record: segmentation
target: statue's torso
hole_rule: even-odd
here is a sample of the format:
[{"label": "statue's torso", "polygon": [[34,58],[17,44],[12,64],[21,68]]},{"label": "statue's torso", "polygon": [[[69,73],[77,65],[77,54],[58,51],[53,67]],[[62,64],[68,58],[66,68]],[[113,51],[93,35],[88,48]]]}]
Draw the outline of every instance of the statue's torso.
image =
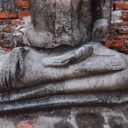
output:
[{"label": "statue's torso", "polygon": [[[82,21],[81,10],[81,4],[82,0],[37,0],[33,0],[31,4],[32,6],[32,24],[28,32],[27,31],[27,36],[29,43],[33,46],[38,47],[53,48],[62,45],[68,45],[72,46],[77,45],[80,43],[89,41],[90,37],[89,32]],[[83,0],[85,1],[90,2],[90,0]],[[88,8],[90,7],[89,5]]]}]

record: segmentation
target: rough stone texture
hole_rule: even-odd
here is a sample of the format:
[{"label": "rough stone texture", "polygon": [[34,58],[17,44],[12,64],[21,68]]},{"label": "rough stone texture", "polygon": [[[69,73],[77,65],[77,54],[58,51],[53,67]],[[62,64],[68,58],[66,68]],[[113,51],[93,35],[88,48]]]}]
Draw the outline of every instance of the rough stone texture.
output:
[{"label": "rough stone texture", "polygon": [[81,107],[83,108],[62,109],[51,111],[39,112],[33,113],[35,112],[21,114],[20,111],[18,115],[17,114],[13,114],[5,115],[1,116],[0,121],[0,128],[45,128],[43,127],[48,128],[128,128],[127,110],[123,109],[119,112],[117,108],[115,109],[111,109],[108,107],[95,107],[85,108]]},{"label": "rough stone texture", "polygon": [[[5,113],[5,116],[1,116],[0,124],[0,128],[39,128],[45,127],[48,128],[61,128],[59,127],[66,128],[103,128],[127,128],[128,126],[127,121],[128,123],[128,117],[127,108],[126,106],[123,110],[123,107],[121,107],[117,110],[110,109],[107,107],[100,109],[97,108],[91,109],[91,105],[89,109],[79,110],[81,111],[72,109],[72,110],[63,110],[45,112],[39,113],[35,113],[31,112],[31,114],[26,112],[26,114],[18,114],[11,116]],[[127,12],[127,5],[127,1],[122,2],[124,5],[118,1],[115,1],[114,6],[114,10],[122,10],[119,12],[114,12],[120,17],[116,17],[123,19],[116,23],[117,19],[114,20],[114,23],[121,25],[122,25],[123,23],[123,27],[118,26],[118,28],[112,30],[114,37],[112,37],[111,38],[109,42],[108,42],[104,45],[111,47],[112,47],[117,49],[123,46],[123,50],[127,53],[127,48],[126,44],[127,38],[127,26],[124,26],[125,25],[127,24],[127,13],[120,13],[121,12],[125,10]],[[85,98],[86,99],[82,98],[83,101],[86,100],[88,104],[88,102],[93,102],[96,104],[93,106],[100,105],[97,103],[113,103],[122,104],[127,103],[127,92],[121,92],[121,94],[119,93],[113,93],[117,96],[112,95],[106,96],[104,92],[104,96],[94,97],[90,95]],[[12,100],[23,98],[23,100],[26,93],[28,97],[34,94],[33,93],[37,94],[37,93],[42,96],[42,92],[40,91],[51,93],[56,93],[54,89],[59,89],[56,91],[61,91],[62,88],[56,87],[51,88],[51,84],[49,88],[42,88],[42,90],[38,89],[39,88],[34,88],[31,90],[26,90],[30,92],[28,96],[28,92],[19,91],[19,97],[17,97],[17,91],[11,95]],[[7,26],[8,27],[12,27],[12,23],[14,25],[18,24],[22,24],[22,20],[12,20],[9,18],[17,18],[17,14],[16,16],[15,13],[3,13],[2,11],[1,16],[4,20],[0,20],[0,23],[4,24],[11,23],[11,25]],[[26,26],[18,26],[17,29],[14,29],[13,34],[20,35],[20,37],[25,30],[24,27],[28,26],[28,22],[29,18],[24,20],[25,21],[27,25]],[[10,37],[9,40],[12,40],[12,35],[8,34],[8,33],[12,32],[10,28],[6,28],[6,26],[7,25],[2,25],[1,28],[1,33],[5,32],[4,35],[4,39],[6,39],[6,37]],[[17,0],[17,8],[24,8],[24,9],[29,7],[28,1]],[[77,95],[69,96],[67,94],[67,97],[70,102],[71,103],[77,101],[81,102],[80,97],[77,97]],[[18,17],[21,18],[24,16],[30,15],[29,11],[27,10],[22,10],[18,12]],[[12,106],[17,106],[15,105],[17,104],[14,103],[10,104],[1,104],[3,109],[5,110]],[[62,101],[66,101],[66,97],[62,95],[63,96],[58,97],[58,96],[54,98],[60,98],[62,105],[64,103],[69,104],[69,102],[62,102]],[[6,94],[8,95],[2,95],[2,100],[0,101],[6,100],[10,100],[10,93]],[[124,81],[125,85],[126,84],[127,78],[127,71],[122,72],[119,76],[123,76],[126,72],[126,77],[123,77]],[[117,65],[121,63],[117,62],[114,69],[112,70],[118,70],[120,67],[122,71],[122,65]],[[111,85],[115,91],[118,88],[114,88],[110,83],[110,85],[105,87],[108,89],[112,89]],[[51,97],[52,101],[53,102],[49,102],[49,97],[47,104],[51,103],[55,104],[56,108],[57,104]],[[77,117],[74,122],[75,115],[72,116],[72,113],[78,113]],[[121,85],[119,89],[123,88],[123,89],[127,88],[127,84],[126,86],[122,86]],[[117,78],[117,85],[119,84],[120,80],[120,79]],[[6,47],[10,47],[9,43],[6,41],[7,44]],[[78,85],[77,83],[76,89],[75,91],[79,89]],[[27,101],[27,106],[32,106],[31,103],[30,105]],[[19,56],[14,56],[21,59],[23,59]],[[10,7],[7,6],[7,9],[10,10]],[[69,85],[70,88],[67,89],[74,89]],[[4,42],[2,46],[6,46]],[[44,103],[44,99],[42,99],[42,103]],[[116,61],[120,58],[115,58]],[[3,40],[3,37],[1,36],[1,40]],[[21,108],[25,106],[22,104]],[[5,1],[8,2],[12,2],[11,0],[9,1]],[[122,35],[115,35],[117,34],[121,33],[120,34]],[[3,5],[1,5],[1,8],[3,8]],[[14,46],[17,44],[11,44]],[[68,97],[71,97],[70,101]],[[81,85],[81,87],[86,87]],[[84,91],[88,88],[84,88],[86,89],[82,91]],[[117,44],[117,39],[118,39],[118,43]],[[19,38],[15,41],[19,40]],[[6,51],[2,51],[3,53]],[[22,65],[21,63],[21,67],[22,69]],[[110,64],[108,67],[110,68]],[[104,52],[103,50],[101,53]],[[7,18],[7,20],[4,19]],[[114,41],[112,40],[114,38]],[[43,65],[45,61],[44,60]],[[52,72],[51,75],[53,75]],[[80,81],[77,82],[80,83]],[[13,4],[8,4],[11,5]],[[7,14],[6,16],[4,15]],[[93,100],[90,99],[92,98]],[[48,105],[51,106],[53,105]],[[45,119],[44,117],[45,114]],[[57,118],[59,117],[60,119]]]},{"label": "rough stone texture", "polygon": [[[11,90],[19,88],[19,84],[15,82],[20,82],[20,87],[25,87],[44,83],[45,82],[59,81],[60,79],[65,81],[62,83],[68,83],[64,80],[71,78],[78,78],[82,76],[88,76],[92,74],[82,73],[81,66],[76,64],[82,64],[82,61],[86,60],[90,56],[92,55],[92,63],[97,64],[97,60],[94,60],[98,57],[94,57],[96,51],[99,54],[97,49],[101,48],[105,52],[110,51],[101,46],[90,42],[100,42],[104,40],[107,36],[110,24],[111,0],[101,0],[100,2],[96,1],[84,0],[80,1],[80,0],[76,1],[72,0],[54,1],[46,1],[39,0],[35,1],[31,1],[31,9],[32,16],[31,14],[32,21],[29,27],[24,35],[24,43],[29,44],[30,48],[14,48],[11,53],[5,55],[1,55],[1,65],[0,82],[1,88],[6,90]],[[109,69],[108,62],[106,62],[107,56],[98,72],[96,71],[98,67],[97,68],[93,65],[89,67],[85,65],[84,67],[87,68],[87,72],[93,72],[97,73],[107,71],[117,71],[125,69],[127,62],[125,65],[125,60],[120,60],[116,67],[115,64],[112,64],[114,58],[110,58],[110,63],[113,67]],[[38,66],[35,68],[35,62],[38,62]],[[57,72],[62,70],[62,75],[57,73]],[[9,27],[3,30],[10,31]],[[50,76],[53,71],[54,77]],[[98,14],[95,15],[95,11],[98,11]],[[68,75],[67,71],[71,72]],[[47,8],[51,8],[48,11]],[[124,58],[127,60],[127,56]],[[87,62],[91,62],[88,59]],[[34,66],[30,68],[30,65]],[[94,66],[94,71],[92,70]],[[53,16],[51,19],[51,15]],[[33,61],[33,65],[31,63]],[[37,49],[34,48],[41,48]],[[33,59],[36,58],[36,60]]]},{"label": "rough stone texture", "polygon": [[[54,1],[45,1],[37,0],[36,2],[32,1],[31,2],[32,21],[27,31],[24,35],[24,42],[28,41],[28,43],[31,47],[24,47],[15,48],[9,53],[0,55],[1,62],[0,63],[0,84],[1,90],[8,93],[1,93],[1,102],[10,102],[3,104],[3,108],[1,105],[1,111],[3,110],[7,111],[10,110],[23,109],[27,109],[40,106],[40,101],[43,107],[44,106],[50,103],[48,102],[42,102],[43,99],[37,101],[32,100],[30,105],[24,101],[28,98],[32,99],[37,98],[41,98],[44,96],[55,95],[55,103],[56,101],[56,94],[61,93],[59,94],[67,93],[71,94],[81,92],[93,91],[118,90],[127,89],[128,78],[127,74],[128,56],[111,50],[101,45],[101,43],[97,43],[94,41],[102,41],[106,38],[110,24],[110,19],[111,1],[106,0],[100,1],[100,3],[92,1],[92,3],[88,0],[83,0],[83,5],[80,0],[76,1],[73,0],[69,1]],[[65,103],[69,99],[70,103],[75,103],[79,104],[79,99],[82,95],[78,95],[78,101],[74,101],[69,95],[64,101],[60,98],[58,102],[60,105]],[[86,35],[83,29],[86,29],[87,32],[91,33],[92,37],[90,39],[90,35]],[[85,103],[92,102],[95,98],[87,102],[86,100],[80,101],[81,103]],[[61,30],[60,34],[56,38],[56,30]],[[49,40],[48,33],[49,33],[53,36],[53,40]],[[85,34],[89,40],[85,39],[80,37]],[[69,28],[70,34],[66,31],[67,29],[67,22]],[[17,103],[20,99],[24,100],[23,103]],[[50,11],[42,7],[50,7]],[[54,15],[52,19],[49,19],[49,15]],[[18,88],[22,93],[16,93]],[[65,40],[57,42],[59,38]],[[95,15],[95,11],[99,10],[98,14]],[[67,36],[72,39],[67,41]],[[122,99],[118,101],[116,102],[119,103],[123,100]],[[81,29],[79,25],[84,25]],[[88,27],[89,23],[92,28]],[[71,19],[71,23],[69,23],[70,17]],[[12,101],[17,101],[16,102],[9,103]],[[49,42],[44,42],[45,39]],[[37,34],[39,38],[36,38]],[[110,101],[104,101],[107,103]],[[56,5],[54,8],[54,3]],[[94,6],[95,4],[94,8],[90,8]],[[67,10],[67,6],[68,8],[68,13]],[[7,28],[4,30],[8,30]],[[54,49],[47,49],[52,48]]]},{"label": "rough stone texture", "polygon": [[0,8],[1,12],[3,10],[10,10],[11,11],[15,9],[14,5],[15,7],[14,3],[15,4],[14,2],[16,1],[12,0],[0,0]]}]

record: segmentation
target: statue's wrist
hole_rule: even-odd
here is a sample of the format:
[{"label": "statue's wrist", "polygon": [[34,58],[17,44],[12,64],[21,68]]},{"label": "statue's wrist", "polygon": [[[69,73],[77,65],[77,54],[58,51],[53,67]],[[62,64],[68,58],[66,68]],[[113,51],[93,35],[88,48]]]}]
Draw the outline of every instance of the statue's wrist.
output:
[{"label": "statue's wrist", "polygon": [[98,28],[104,26],[108,27],[109,26],[108,22],[109,24],[108,19],[100,18],[102,19],[98,19],[94,22],[93,29]]},{"label": "statue's wrist", "polygon": [[104,41],[107,34],[108,34],[109,28],[109,23],[107,19],[99,19],[95,21],[92,32],[92,41],[100,41],[98,42]]}]

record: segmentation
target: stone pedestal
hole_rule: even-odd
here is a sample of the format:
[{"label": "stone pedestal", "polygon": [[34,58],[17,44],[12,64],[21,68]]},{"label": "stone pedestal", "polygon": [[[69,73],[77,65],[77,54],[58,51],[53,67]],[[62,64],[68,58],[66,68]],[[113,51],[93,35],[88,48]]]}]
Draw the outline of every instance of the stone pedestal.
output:
[{"label": "stone pedestal", "polygon": [[41,110],[41,112],[32,112],[31,110],[28,112],[19,112],[14,114],[12,113],[6,113],[0,117],[0,128],[128,128],[128,116],[127,105],[122,105],[124,106],[114,106],[111,108],[107,106],[101,107],[90,107],[92,106],[86,107],[77,107],[73,108],[61,109],[46,111]]}]

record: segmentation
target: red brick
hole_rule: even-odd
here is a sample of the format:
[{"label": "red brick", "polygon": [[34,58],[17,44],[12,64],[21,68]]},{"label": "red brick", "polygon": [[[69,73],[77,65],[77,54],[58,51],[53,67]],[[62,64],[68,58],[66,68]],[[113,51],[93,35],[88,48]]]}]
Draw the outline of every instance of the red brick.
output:
[{"label": "red brick", "polygon": [[10,27],[5,27],[4,26],[3,31],[8,32],[12,32],[13,29]]},{"label": "red brick", "polygon": [[128,9],[128,1],[123,1],[125,2],[116,2],[115,5],[115,9],[119,10],[123,10]]},{"label": "red brick", "polygon": [[7,53],[12,51],[12,49],[10,48],[3,48],[4,51],[7,52]]},{"label": "red brick", "polygon": [[128,12],[122,12],[122,14],[121,18],[124,20],[128,20]]},{"label": "red brick", "polygon": [[118,30],[119,34],[128,34],[128,29],[120,29]]},{"label": "red brick", "polygon": [[110,28],[110,33],[114,33],[117,32],[117,29],[113,28],[111,30]]},{"label": "red brick", "polygon": [[5,41],[0,41],[0,46],[5,47],[10,47],[11,43],[11,41],[7,40],[3,40]]},{"label": "red brick", "polygon": [[128,54],[128,48],[124,48],[123,50],[122,48],[122,52],[125,52],[123,53]]},{"label": "red brick", "polygon": [[117,35],[113,37],[116,39],[128,39],[128,35]]},{"label": "red brick", "polygon": [[11,19],[11,24],[14,25],[20,25],[25,23],[21,20],[17,20],[13,19],[12,21]]},{"label": "red brick", "polygon": [[3,39],[4,39],[4,35],[2,34],[0,34],[0,40]]},{"label": "red brick", "polygon": [[30,6],[30,5],[29,1],[25,0],[27,1],[21,0],[16,0],[16,6],[19,8],[29,8]]},{"label": "red brick", "polygon": [[124,21],[122,22],[116,23],[115,25],[123,26],[127,26],[128,25],[128,21]]},{"label": "red brick", "polygon": [[0,17],[1,19],[10,18],[17,18],[17,13],[13,12],[3,11],[0,12]]},{"label": "red brick", "polygon": [[24,11],[19,11],[18,13],[18,17],[21,18],[25,17],[30,15],[30,11],[26,10]]},{"label": "red brick", "polygon": [[117,48],[121,47],[125,45],[125,40],[110,40],[106,42],[105,45],[106,47],[113,48],[113,47]]},{"label": "red brick", "polygon": [[0,25],[10,24],[10,20],[0,20]]}]

